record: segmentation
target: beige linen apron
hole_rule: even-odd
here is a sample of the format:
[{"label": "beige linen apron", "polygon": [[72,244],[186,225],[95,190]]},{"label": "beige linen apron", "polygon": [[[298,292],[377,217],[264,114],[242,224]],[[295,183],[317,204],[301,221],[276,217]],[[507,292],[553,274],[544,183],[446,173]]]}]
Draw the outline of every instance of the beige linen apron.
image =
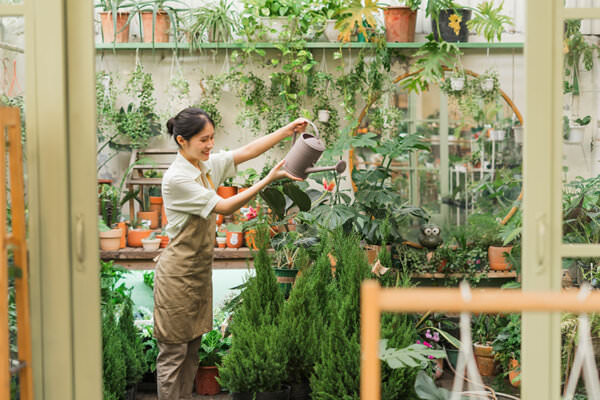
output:
[{"label": "beige linen apron", "polygon": [[213,322],[212,309],[212,268],[215,234],[216,215],[212,212],[206,219],[196,215],[190,215],[184,227],[163,251],[157,263],[155,271],[154,300],[154,335],[159,342],[174,344],[188,342],[199,337],[212,329]]}]

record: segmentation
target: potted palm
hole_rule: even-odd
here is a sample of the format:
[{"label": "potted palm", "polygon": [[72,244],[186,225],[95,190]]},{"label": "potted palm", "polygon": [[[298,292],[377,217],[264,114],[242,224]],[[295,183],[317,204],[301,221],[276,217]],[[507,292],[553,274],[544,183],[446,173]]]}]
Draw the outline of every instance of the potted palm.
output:
[{"label": "potted palm", "polygon": [[231,346],[231,337],[224,337],[219,329],[214,329],[203,335],[200,348],[198,352],[199,360],[199,365],[195,380],[196,393],[200,395],[213,395],[217,394],[221,391],[221,387],[216,378],[218,375],[218,365],[221,364],[223,358]]}]

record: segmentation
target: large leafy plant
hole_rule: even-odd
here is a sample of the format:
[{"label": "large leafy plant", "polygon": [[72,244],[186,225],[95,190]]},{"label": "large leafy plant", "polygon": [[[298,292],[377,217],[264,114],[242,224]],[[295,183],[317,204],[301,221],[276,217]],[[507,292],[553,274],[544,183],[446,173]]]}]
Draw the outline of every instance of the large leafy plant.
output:
[{"label": "large leafy plant", "polygon": [[199,366],[215,366],[221,363],[222,358],[224,357],[231,346],[231,336],[223,337],[223,335],[219,329],[214,329],[208,332],[203,335],[200,348],[198,353],[199,357]]},{"label": "large leafy plant", "polygon": [[376,0],[352,0],[347,8],[342,9],[338,12],[340,16],[335,26],[340,32],[341,40],[343,42],[348,42],[355,29],[357,29],[359,33],[362,33],[368,42],[367,28],[375,28],[377,24],[375,17],[383,8],[383,5]]},{"label": "large leafy plant", "polygon": [[233,8],[233,2],[228,0],[219,0],[218,3],[213,4],[190,9],[185,19],[188,25],[186,29],[191,41],[191,48],[198,47],[206,34],[209,41],[220,42],[226,42],[230,41],[237,29],[239,23],[237,14]]}]

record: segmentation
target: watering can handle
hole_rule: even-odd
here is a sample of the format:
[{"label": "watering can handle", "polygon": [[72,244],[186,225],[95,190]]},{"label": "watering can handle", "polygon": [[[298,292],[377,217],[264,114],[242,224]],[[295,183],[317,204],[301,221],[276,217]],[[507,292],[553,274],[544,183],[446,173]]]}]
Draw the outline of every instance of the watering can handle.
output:
[{"label": "watering can handle", "polygon": [[[315,135],[318,139],[319,137],[319,133],[318,129],[315,124],[311,121],[310,120],[306,120],[312,127],[315,132]],[[293,140],[292,144],[295,144],[297,136],[297,132],[295,131],[294,130]]]}]

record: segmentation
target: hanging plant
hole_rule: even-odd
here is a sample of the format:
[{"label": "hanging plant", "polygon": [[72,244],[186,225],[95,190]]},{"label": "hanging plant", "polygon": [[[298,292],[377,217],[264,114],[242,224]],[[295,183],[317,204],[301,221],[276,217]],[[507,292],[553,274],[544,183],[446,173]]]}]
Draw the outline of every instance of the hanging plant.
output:
[{"label": "hanging plant", "polygon": [[473,91],[479,96],[486,102],[492,102],[498,100],[500,97],[500,86],[498,76],[498,72],[492,68],[490,68],[480,75],[474,80],[476,81],[473,85]]}]

